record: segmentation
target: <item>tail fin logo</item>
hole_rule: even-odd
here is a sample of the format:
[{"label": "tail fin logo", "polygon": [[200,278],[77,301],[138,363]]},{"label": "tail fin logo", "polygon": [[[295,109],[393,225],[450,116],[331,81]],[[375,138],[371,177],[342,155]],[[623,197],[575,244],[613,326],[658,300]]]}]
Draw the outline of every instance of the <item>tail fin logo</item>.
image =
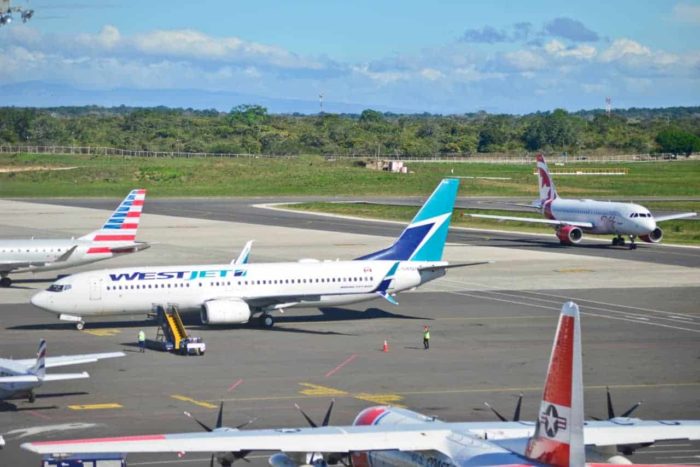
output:
[{"label": "tail fin logo", "polygon": [[81,237],[81,240],[90,240],[96,242],[134,242],[145,200],[146,193],[146,189],[134,189],[124,199],[103,226],[98,230]]},{"label": "tail fin logo", "polygon": [[566,430],[567,426],[567,419],[563,417],[559,416],[557,409],[554,405],[550,404],[544,412],[540,415],[539,422],[544,428],[547,437],[555,439],[560,430]]},{"label": "tail fin logo", "polygon": [[540,153],[536,157],[536,164],[539,183],[539,195],[541,201],[555,199],[557,196],[556,190],[550,176],[546,162],[544,158]]}]

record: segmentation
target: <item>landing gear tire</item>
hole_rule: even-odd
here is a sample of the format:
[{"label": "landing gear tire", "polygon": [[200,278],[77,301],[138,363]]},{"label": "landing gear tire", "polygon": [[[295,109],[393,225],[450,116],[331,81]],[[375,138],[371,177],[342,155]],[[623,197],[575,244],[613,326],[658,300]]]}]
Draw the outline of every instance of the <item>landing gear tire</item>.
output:
[{"label": "landing gear tire", "polygon": [[32,392],[30,392],[28,398],[28,402],[30,403],[34,403],[36,399],[36,397],[34,393]]},{"label": "landing gear tire", "polygon": [[629,249],[632,250],[637,248],[637,246],[634,240],[635,240],[635,238],[634,236],[630,236],[630,240]]},{"label": "landing gear tire", "polygon": [[85,323],[82,321],[78,321],[75,325],[77,330],[80,331],[82,331],[84,329]]},{"label": "landing gear tire", "polygon": [[260,326],[264,328],[272,328],[274,325],[274,319],[271,314],[264,313],[266,314],[261,315],[259,319]]},{"label": "landing gear tire", "polygon": [[0,280],[0,287],[4,288],[8,288],[11,286],[12,282],[12,280],[8,277],[2,277]]}]

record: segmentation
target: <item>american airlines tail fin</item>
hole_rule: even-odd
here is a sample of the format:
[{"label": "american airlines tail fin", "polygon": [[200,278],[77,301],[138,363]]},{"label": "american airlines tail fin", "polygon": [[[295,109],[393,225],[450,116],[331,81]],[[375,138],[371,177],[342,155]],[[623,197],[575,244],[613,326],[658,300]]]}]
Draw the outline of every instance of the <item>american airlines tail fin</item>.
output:
[{"label": "american airlines tail fin", "polygon": [[557,193],[545,160],[542,154],[537,154],[536,159],[536,165],[538,178],[539,196],[539,204],[542,205],[545,201],[557,198]]},{"label": "american airlines tail fin", "polygon": [[552,351],[534,435],[529,441],[525,453],[528,458],[557,467],[583,467],[585,463],[585,450],[583,438],[583,399],[582,360],[579,309],[575,302],[566,302],[562,308]]},{"label": "american airlines tail fin", "polygon": [[42,338],[39,343],[37,354],[37,359],[34,365],[29,369],[29,373],[35,376],[40,380],[44,380],[46,373],[46,363],[45,363],[47,347],[46,340]]},{"label": "american airlines tail fin", "polygon": [[395,243],[388,248],[357,258],[358,260],[435,261],[441,260],[457,193],[459,186],[459,179],[443,179]]},{"label": "american airlines tail fin", "polygon": [[101,229],[92,232],[84,236],[80,237],[80,240],[89,240],[97,242],[134,242],[139,224],[140,218],[146,195],[146,189],[134,189],[125,198],[102,227]]}]

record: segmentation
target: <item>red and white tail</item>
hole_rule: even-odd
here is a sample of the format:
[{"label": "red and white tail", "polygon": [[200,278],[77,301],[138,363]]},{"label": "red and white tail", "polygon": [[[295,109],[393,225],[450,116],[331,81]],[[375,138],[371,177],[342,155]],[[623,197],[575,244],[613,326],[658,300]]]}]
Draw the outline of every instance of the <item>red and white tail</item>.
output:
[{"label": "red and white tail", "polygon": [[525,454],[528,458],[557,467],[583,467],[585,463],[585,449],[583,439],[583,401],[582,360],[579,309],[575,302],[566,302],[562,308],[551,355],[542,399],[537,420],[535,433],[528,443]]},{"label": "red and white tail", "polygon": [[88,240],[96,242],[134,242],[139,224],[142,210],[145,201],[146,193],[146,189],[134,189],[125,198],[102,227],[101,229],[92,232],[80,238],[80,240]]},{"label": "red and white tail", "polygon": [[549,172],[546,162],[542,154],[537,154],[536,159],[536,165],[538,178],[539,196],[540,204],[544,204],[545,201],[557,198],[557,193]]}]

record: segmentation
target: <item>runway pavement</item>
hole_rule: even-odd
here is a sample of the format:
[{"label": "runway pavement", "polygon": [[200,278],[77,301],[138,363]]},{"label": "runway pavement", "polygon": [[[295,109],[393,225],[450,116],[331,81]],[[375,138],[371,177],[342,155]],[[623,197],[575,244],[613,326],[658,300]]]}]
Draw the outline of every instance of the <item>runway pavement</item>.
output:
[{"label": "runway pavement", "polygon": [[[19,400],[0,405],[0,430],[8,444],[0,454],[0,465],[38,465],[38,458],[17,449],[23,441],[199,430],[197,425],[181,413],[188,410],[208,424],[214,422],[219,401],[225,400],[225,424],[236,425],[259,416],[250,428],[305,425],[292,404],[297,403],[319,420],[332,399],[337,400],[332,424],[348,424],[362,408],[375,404],[397,404],[447,420],[494,420],[482,403],[487,400],[503,412],[511,413],[518,392],[525,395],[523,417],[531,419],[536,412],[559,307],[567,299],[575,299],[582,308],[586,411],[589,416],[605,415],[605,385],[610,386],[618,412],[644,399],[637,415],[646,418],[700,418],[700,269],[662,260],[666,249],[651,249],[652,261],[592,255],[588,249],[566,250],[537,247],[494,247],[492,240],[477,245],[453,235],[444,255],[450,261],[496,259],[495,264],[457,270],[415,292],[399,295],[399,308],[379,300],[342,309],[292,310],[278,317],[274,330],[264,330],[245,325],[220,328],[200,327],[196,316],[185,317],[192,333],[205,339],[209,351],[202,357],[183,357],[151,351],[141,355],[135,351],[136,334],[143,327],[152,338],[156,327],[139,317],[114,317],[90,322],[83,333],[26,304],[28,297],[56,274],[17,275],[16,288],[0,290],[0,356],[31,357],[40,338],[47,338],[49,355],[125,350],[127,357],[74,368],[91,372],[91,379],[43,386],[35,404]],[[395,225],[342,221],[348,232],[328,221],[253,210],[243,216],[220,199],[221,212],[206,200],[198,209],[195,199],[183,208],[192,215],[172,216],[173,204],[147,203],[139,238],[155,243],[149,250],[81,269],[127,265],[230,261],[248,238],[255,238],[252,261],[306,257],[351,258],[385,245],[402,227]],[[101,210],[1,200],[0,236],[71,236],[93,230],[108,214]],[[632,459],[638,462],[700,463],[700,444],[678,441],[641,452]],[[130,465],[208,465],[210,457],[197,454],[179,458],[174,455],[130,455]],[[432,350],[421,350],[422,325],[432,326]],[[266,456],[255,452],[252,464],[266,466]],[[384,339],[389,343],[389,353],[380,352]]]}]

